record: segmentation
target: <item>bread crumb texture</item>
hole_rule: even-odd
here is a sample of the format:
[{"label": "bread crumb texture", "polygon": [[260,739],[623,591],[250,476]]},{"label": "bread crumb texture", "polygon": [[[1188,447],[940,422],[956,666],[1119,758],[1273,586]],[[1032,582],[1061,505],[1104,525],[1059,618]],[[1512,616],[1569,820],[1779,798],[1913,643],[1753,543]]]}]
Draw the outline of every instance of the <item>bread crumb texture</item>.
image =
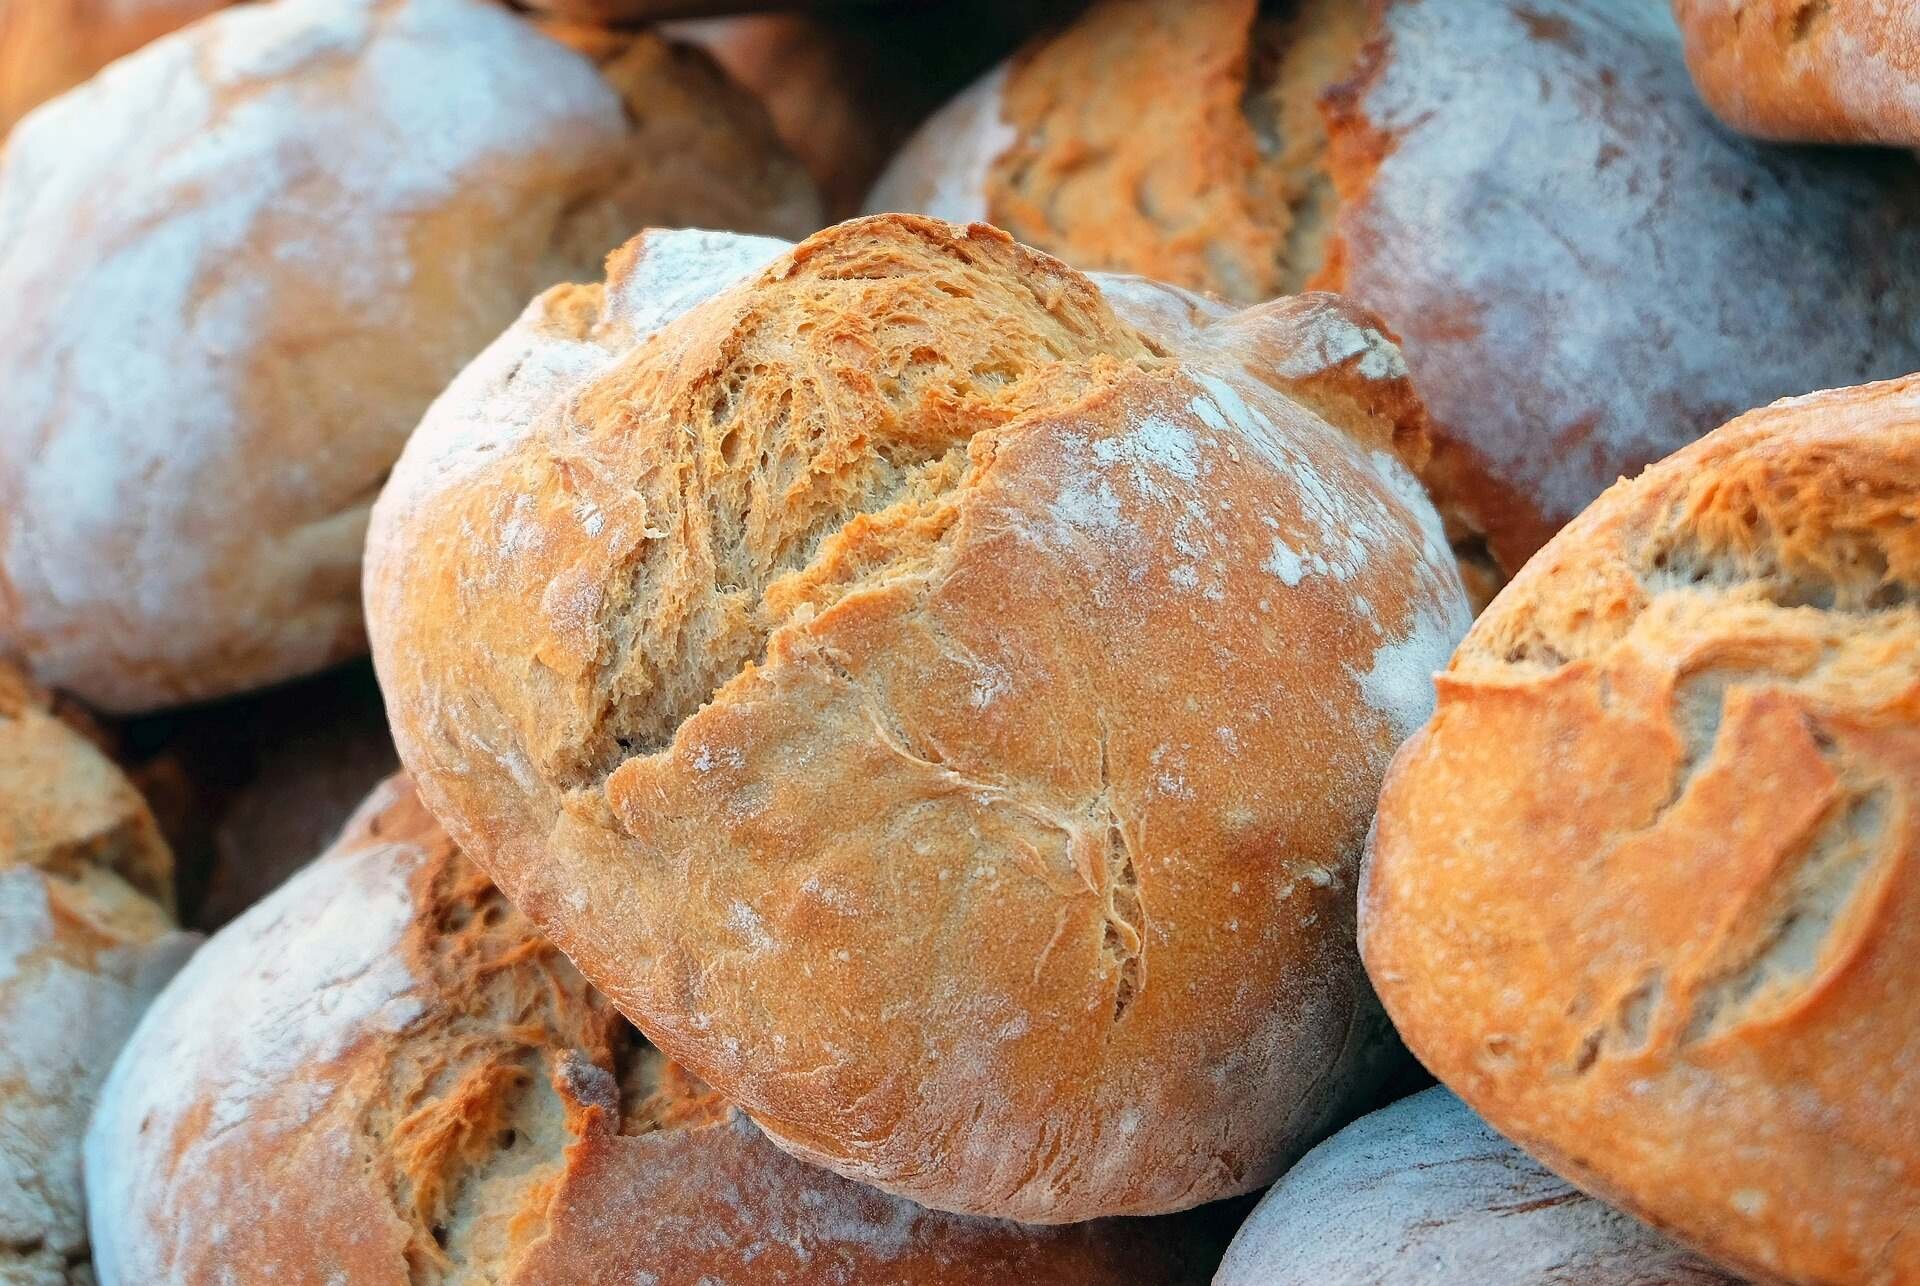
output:
[{"label": "bread crumb texture", "polygon": [[1444,1087],[1435,1087],[1366,1116],[1317,1147],[1270,1189],[1236,1236],[1213,1286],[1272,1286],[1276,1283],[1340,1282],[1344,1286],[1480,1286],[1488,1282],[1576,1282],[1586,1286],[1738,1286],[1740,1281],[1626,1214],[1582,1193],[1496,1133]]},{"label": "bread crumb texture", "polygon": [[1890,1283],[1920,1275],[1920,1244],[1913,1239],[1920,1158],[1920,1031],[1910,1005],[1920,936],[1920,378],[1795,398],[1746,415],[1603,497],[1534,560],[1476,625],[1441,680],[1438,714],[1400,755],[1383,796],[1361,913],[1363,952],[1380,993],[1415,1053],[1494,1124],[1571,1178],[1746,1272],[1800,1281]]},{"label": "bread crumb texture", "polygon": [[144,803],[121,775],[94,747],[51,715],[17,670],[0,663],[0,1280],[30,1286],[55,1286],[90,1281],[81,1178],[81,1138],[100,1082],[148,1000],[184,956],[192,940],[176,932],[165,905],[171,905],[171,858]]},{"label": "bread crumb texture", "polygon": [[[930,120],[870,195],[868,207],[991,220],[1080,268],[1144,273],[1246,303],[1305,287],[1338,291],[1381,313],[1399,336],[1434,421],[1434,454],[1426,475],[1481,602],[1600,491],[1750,407],[1805,390],[1893,377],[1920,368],[1920,170],[1909,155],[1766,148],[1726,132],[1697,99],[1666,0],[1384,0],[1101,0],[1059,33],[1037,40]],[[1815,5],[1817,28],[1849,5]]]},{"label": "bread crumb texture", "polygon": [[799,169],[774,146],[769,127],[702,56],[639,36],[600,71],[501,6],[480,0],[277,0],[235,7],[154,43],[23,121],[0,158],[0,585],[0,645],[20,655],[37,678],[119,712],[213,697],[319,669],[364,648],[357,586],[368,508],[420,411],[538,288],[595,270],[609,248],[654,221],[808,231],[818,216]]},{"label": "bread crumb texture", "polygon": [[1372,320],[1327,295],[1245,311],[1133,277],[1096,283],[990,229],[898,216],[845,223],[789,250],[699,234],[649,234],[614,258],[607,286],[550,293],[461,379],[417,433],[380,504],[369,549],[368,610],[400,748],[431,807],[512,896],[663,1049],[748,1109],[784,1148],[937,1208],[1047,1222],[1177,1209],[1260,1186],[1363,1090],[1382,1029],[1350,955],[1353,873],[1381,771],[1432,704],[1429,678],[1466,625],[1465,602],[1436,517],[1406,464],[1424,452],[1424,421],[1398,353]]},{"label": "bread crumb texture", "polygon": [[712,1091],[649,1047],[444,836],[402,778],[376,790],[334,849],[212,941],[162,998],[114,1074],[89,1139],[89,1184],[104,1281],[197,1284],[244,1280],[375,1283],[658,1283],[958,1283],[988,1280],[1198,1282],[1176,1224],[1110,1223],[1050,1231],[937,1214],[864,1189],[784,1155]]},{"label": "bread crumb texture", "polygon": [[1905,0],[1677,0],[1673,7],[1686,39],[1687,59],[1703,99],[1732,127],[1766,139],[1920,147],[1920,23]]}]

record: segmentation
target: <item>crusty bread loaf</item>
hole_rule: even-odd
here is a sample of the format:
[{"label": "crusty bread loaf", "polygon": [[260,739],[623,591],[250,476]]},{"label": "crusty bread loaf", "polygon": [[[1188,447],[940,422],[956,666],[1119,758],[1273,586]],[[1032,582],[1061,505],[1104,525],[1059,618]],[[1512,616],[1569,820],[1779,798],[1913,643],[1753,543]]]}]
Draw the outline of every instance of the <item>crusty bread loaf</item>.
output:
[{"label": "crusty bread loaf", "polygon": [[1920,934],[1920,377],[1794,399],[1747,415],[1605,495],[1540,553],[1480,620],[1443,676],[1435,719],[1400,754],[1383,794],[1362,904],[1362,943],[1370,973],[1410,1048],[1492,1124],[1573,1180],[1731,1264],[1771,1279],[1876,1286],[1920,1279],[1920,1017],[1913,1006]]},{"label": "crusty bread loaf", "polygon": [[811,227],[812,198],[755,107],[732,92],[703,56],[639,36],[601,72],[487,0],[274,0],[227,10],[150,46],[21,123],[0,162],[0,646],[20,652],[37,677],[118,712],[211,697],[317,669],[365,646],[358,610],[358,564],[368,506],[407,433],[435,392],[541,287],[592,270],[609,248],[651,221]]},{"label": "crusty bread loaf", "polygon": [[1631,1217],[1572,1188],[1493,1130],[1445,1088],[1432,1088],[1358,1120],[1311,1152],[1269,1191],[1238,1233],[1212,1286],[1281,1286],[1289,1283],[1385,1286],[1734,1286],[1738,1280]]},{"label": "crusty bread loaf", "polygon": [[1779,150],[1728,135],[1698,103],[1665,0],[1392,0],[1377,6],[1346,0],[1098,0],[1075,25],[1028,48],[933,119],[878,183],[866,207],[989,220],[1080,267],[1143,272],[1247,302],[1306,285],[1343,292],[1386,316],[1436,420],[1430,482],[1468,565],[1495,586],[1606,486],[1753,405],[1810,388],[1888,377],[1920,368],[1920,170],[1909,156]]},{"label": "crusty bread loaf", "polygon": [[226,5],[231,0],[0,0],[0,138],[27,110],[89,78],[108,63],[193,20]]},{"label": "crusty bread loaf", "polygon": [[746,1108],[784,1148],[937,1208],[1047,1222],[1176,1209],[1262,1185],[1364,1093],[1380,1028],[1350,956],[1351,880],[1382,767],[1431,704],[1429,672],[1465,625],[1465,601],[1429,504],[1397,454],[1423,450],[1423,422],[1396,350],[1369,321],[1329,295],[1242,311],[1132,277],[1096,283],[990,229],[898,216],[844,223],[797,246],[696,234],[644,236],[611,259],[608,284],[552,291],[450,388],[415,435],[378,505],[369,543],[367,610],[397,743],[429,806],[506,890],[664,1051]]},{"label": "crusty bread loaf", "polygon": [[864,1189],[780,1153],[728,1104],[650,1048],[447,840],[402,779],[376,790],[334,849],[214,939],[161,997],[113,1072],[88,1141],[88,1178],[101,1282],[206,1286],[227,1282],[418,1284],[497,1282],[547,1286],[833,1283],[1199,1283],[1207,1265],[1188,1265],[1185,1221],[1117,1221],[1052,1231],[937,1214]]},{"label": "crusty bread loaf", "polygon": [[1920,12],[1906,0],[1672,0],[1685,40],[1688,63],[1703,99],[1730,126],[1765,139],[1920,146]]},{"label": "crusty bread loaf", "polygon": [[90,744],[51,715],[16,670],[0,663],[0,1280],[11,1286],[64,1286],[89,1280],[80,1170],[80,1140],[100,1082],[148,999],[182,959],[192,940],[172,930],[169,854],[145,805],[117,770]]}]

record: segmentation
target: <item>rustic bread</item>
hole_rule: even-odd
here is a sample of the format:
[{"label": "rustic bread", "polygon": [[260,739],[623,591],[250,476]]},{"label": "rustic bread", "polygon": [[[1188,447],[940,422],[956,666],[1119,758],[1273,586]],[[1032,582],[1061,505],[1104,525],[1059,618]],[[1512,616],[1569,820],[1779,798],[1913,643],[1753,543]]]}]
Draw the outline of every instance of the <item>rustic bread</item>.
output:
[{"label": "rustic bread", "polygon": [[1441,679],[1439,712],[1398,757],[1384,792],[1362,900],[1361,935],[1369,971],[1409,1047],[1489,1122],[1575,1182],[1746,1272],[1793,1281],[1880,1284],[1920,1280],[1920,1020],[1913,1006],[1920,939],[1920,377],[1790,400],[1746,415],[1604,496],[1541,552],[1478,623]]},{"label": "rustic bread", "polygon": [[19,651],[37,677],[118,712],[218,696],[316,669],[363,648],[357,573],[368,505],[413,423],[442,385],[541,287],[592,270],[609,248],[648,222],[740,222],[801,231],[813,224],[807,184],[753,106],[740,100],[701,55],[638,36],[602,73],[500,6],[480,0],[277,0],[230,9],[155,43],[22,123],[0,160],[0,647]]},{"label": "rustic bread", "polygon": [[1634,1219],[1572,1188],[1493,1130],[1445,1088],[1431,1088],[1358,1120],[1312,1151],[1267,1193],[1234,1240],[1212,1286],[1274,1286],[1281,1283],[1334,1283],[1345,1286],[1533,1286],[1548,1282],[1582,1286],[1732,1286],[1738,1280]]},{"label": "rustic bread", "polygon": [[1436,424],[1430,482],[1469,564],[1493,588],[1603,488],[1749,407],[1804,389],[1883,378],[1920,368],[1920,169],[1909,156],[1779,150],[1728,135],[1698,103],[1665,0],[1394,0],[1379,6],[1348,0],[1098,0],[1077,23],[1028,47],[933,119],[878,183],[866,207],[989,220],[1080,267],[1145,273],[1248,303],[1306,285],[1343,292],[1381,313],[1397,332]]},{"label": "rustic bread", "polygon": [[80,1140],[99,1084],[147,1000],[182,959],[192,940],[174,931],[169,911],[170,856],[146,807],[121,774],[91,744],[53,716],[16,670],[0,663],[0,1280],[11,1286],[64,1286],[85,1280],[87,1254],[80,1169]]},{"label": "rustic bread", "polygon": [[401,779],[377,789],[334,848],[212,941],[160,999],[114,1071],[88,1141],[88,1177],[102,1283],[342,1282],[365,1286],[479,1282],[754,1286],[759,1283],[1200,1282],[1207,1265],[1185,1266],[1185,1221],[1118,1221],[1047,1230],[926,1212],[785,1156],[718,1096],[653,1051],[452,845]]},{"label": "rustic bread", "polygon": [[89,78],[108,63],[193,20],[224,6],[230,0],[0,0],[0,138],[27,110]]},{"label": "rustic bread", "polygon": [[1736,129],[1767,139],[1920,146],[1920,12],[1907,0],[1672,0],[1685,40],[1687,61],[1701,95],[1720,118]]},{"label": "rustic bread", "polygon": [[1351,882],[1381,769],[1431,704],[1429,673],[1466,624],[1465,600],[1430,506],[1395,449],[1419,457],[1423,423],[1396,350],[1341,300],[1317,295],[1244,312],[1132,277],[1098,284],[990,229],[898,216],[844,223],[792,248],[737,236],[647,235],[611,259],[608,284],[552,291],[450,388],[412,440],[375,512],[366,581],[370,631],[402,758],[455,838],[665,1052],[747,1109],[783,1148],[940,1209],[1052,1222],[1181,1208],[1264,1184],[1365,1092],[1381,1028],[1350,956]]}]

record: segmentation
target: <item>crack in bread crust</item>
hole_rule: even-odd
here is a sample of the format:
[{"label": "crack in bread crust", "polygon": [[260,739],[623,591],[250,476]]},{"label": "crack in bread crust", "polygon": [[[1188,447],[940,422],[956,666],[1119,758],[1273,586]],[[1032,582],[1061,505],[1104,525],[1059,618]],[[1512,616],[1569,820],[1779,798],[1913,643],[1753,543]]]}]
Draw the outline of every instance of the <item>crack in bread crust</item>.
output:
[{"label": "crack in bread crust", "polygon": [[415,438],[375,516],[368,609],[403,756],[456,836],[669,1056],[741,1104],[780,1146],[852,1177],[952,1210],[1048,1222],[1177,1208],[1258,1184],[1372,1076],[1383,1029],[1368,1006],[1345,934],[1364,817],[1391,749],[1427,708],[1426,679],[1466,621],[1437,517],[1403,462],[1423,453],[1424,425],[1398,353],[1375,322],[1328,295],[1243,310],[1131,278],[1096,283],[990,229],[888,215],[838,226],[786,251],[697,234],[650,234],[617,257],[591,320],[588,293],[550,295],[497,344]]},{"label": "crack in bread crust", "polygon": [[1892,1177],[1920,1165],[1910,1132],[1891,1124],[1920,1110],[1901,1068],[1920,1056],[1920,1033],[1894,998],[1911,990],[1920,914],[1920,498],[1920,378],[1792,398],[1741,417],[1601,498],[1542,550],[1475,626],[1442,679],[1439,711],[1388,776],[1363,897],[1363,954],[1408,1046],[1496,1124],[1575,1181],[1745,1272],[1786,1279],[1892,1281],[1920,1268],[1896,1234],[1916,1214],[1911,1186]]}]

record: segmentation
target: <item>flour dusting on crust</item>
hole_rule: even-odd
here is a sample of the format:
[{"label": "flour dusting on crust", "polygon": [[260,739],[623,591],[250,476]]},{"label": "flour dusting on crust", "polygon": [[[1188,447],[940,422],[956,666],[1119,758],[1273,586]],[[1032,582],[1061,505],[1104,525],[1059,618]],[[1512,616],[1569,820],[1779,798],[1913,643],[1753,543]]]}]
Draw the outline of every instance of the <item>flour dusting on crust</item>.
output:
[{"label": "flour dusting on crust", "polygon": [[1233,1242],[1213,1286],[1270,1286],[1274,1283],[1338,1282],[1346,1286],[1384,1286],[1417,1281],[1423,1286],[1483,1286],[1488,1282],[1578,1282],[1586,1286],[1640,1286],[1644,1283],[1734,1284],[1734,1279],[1630,1217],[1574,1189],[1496,1133],[1446,1089],[1436,1087],[1363,1118],[1312,1151],[1262,1199]]}]

